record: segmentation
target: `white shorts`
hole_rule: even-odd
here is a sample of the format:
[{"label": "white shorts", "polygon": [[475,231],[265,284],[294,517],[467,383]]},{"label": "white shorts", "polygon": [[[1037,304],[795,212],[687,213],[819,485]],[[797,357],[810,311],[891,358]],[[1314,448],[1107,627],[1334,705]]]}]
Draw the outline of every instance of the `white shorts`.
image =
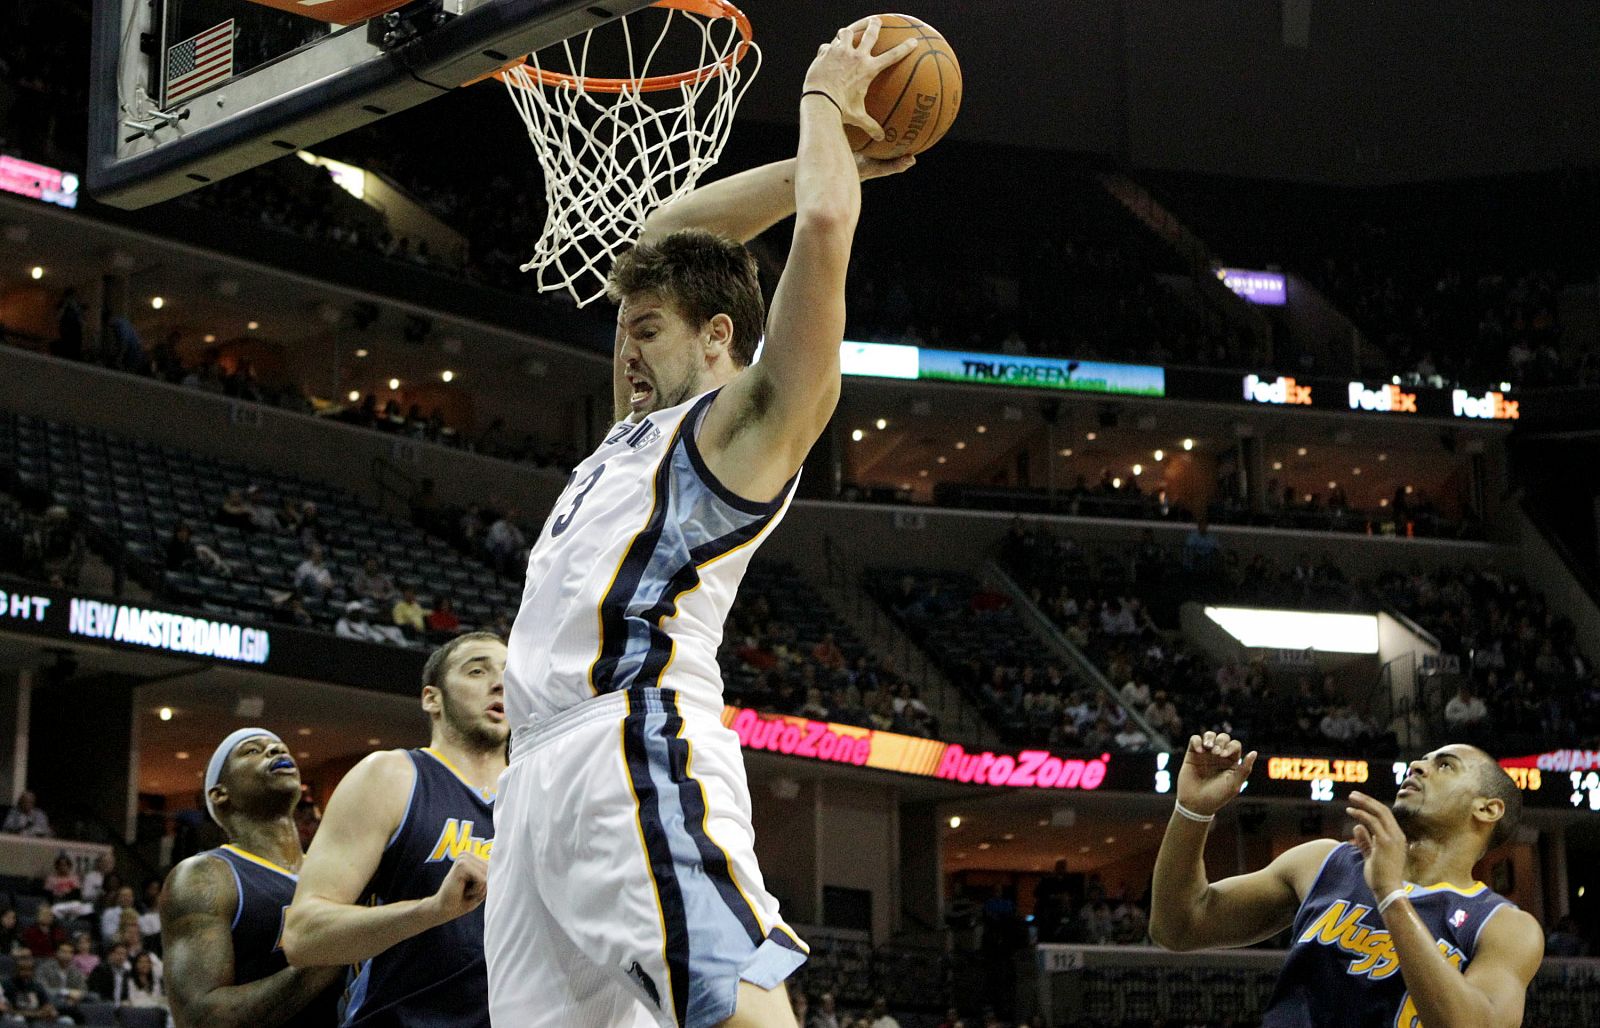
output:
[{"label": "white shorts", "polygon": [[599,696],[518,735],[497,795],[485,928],[491,1021],[500,1028],[710,1028],[733,1016],[739,980],[774,989],[804,962],[808,950],[781,919],[776,901],[765,890],[754,855],[749,796],[738,739],[713,713],[681,704],[673,689],[639,689]]}]

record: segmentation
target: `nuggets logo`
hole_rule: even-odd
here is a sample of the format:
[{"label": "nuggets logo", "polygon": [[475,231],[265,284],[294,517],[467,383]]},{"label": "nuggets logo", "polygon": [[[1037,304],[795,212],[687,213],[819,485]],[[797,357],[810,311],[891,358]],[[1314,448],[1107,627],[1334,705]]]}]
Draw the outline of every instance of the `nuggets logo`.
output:
[{"label": "nuggets logo", "polygon": [[1388,931],[1366,927],[1359,922],[1373,908],[1340,900],[1333,903],[1302,935],[1299,941],[1303,943],[1314,942],[1335,947],[1357,958],[1347,967],[1350,975],[1364,975],[1374,980],[1384,980],[1398,971],[1399,963]]},{"label": "nuggets logo", "polygon": [[[1394,950],[1390,933],[1386,930],[1369,928],[1358,922],[1373,908],[1340,900],[1333,902],[1321,916],[1301,935],[1299,942],[1333,946],[1355,958],[1347,968],[1348,974],[1365,976],[1374,981],[1385,980],[1399,970],[1399,960]],[[1394,1023],[1395,1028],[1424,1028],[1414,1003],[1408,993],[1403,999]],[[1459,970],[1464,962],[1464,953],[1444,940],[1437,940],[1435,944],[1451,965]]]},{"label": "nuggets logo", "polygon": [[475,826],[473,821],[450,818],[445,822],[437,841],[426,862],[453,861],[463,853],[471,853],[486,861],[490,858],[493,840],[476,837],[472,833]]}]

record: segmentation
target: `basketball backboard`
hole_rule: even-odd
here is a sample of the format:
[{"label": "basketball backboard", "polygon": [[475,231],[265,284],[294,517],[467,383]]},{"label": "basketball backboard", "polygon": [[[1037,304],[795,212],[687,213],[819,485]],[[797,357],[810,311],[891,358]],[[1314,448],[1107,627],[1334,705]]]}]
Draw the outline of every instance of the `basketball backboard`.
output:
[{"label": "basketball backboard", "polygon": [[133,0],[95,0],[87,187],[96,200],[131,209],[165,200],[404,110],[492,73],[518,57],[648,5],[648,0]]}]

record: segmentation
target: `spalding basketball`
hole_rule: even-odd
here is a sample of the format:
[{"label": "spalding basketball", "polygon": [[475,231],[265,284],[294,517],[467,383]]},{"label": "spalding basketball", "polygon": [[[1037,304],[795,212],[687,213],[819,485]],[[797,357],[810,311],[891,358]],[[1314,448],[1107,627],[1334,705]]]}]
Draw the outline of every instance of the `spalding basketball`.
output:
[{"label": "spalding basketball", "polygon": [[[874,159],[889,159],[923,152],[943,137],[955,119],[962,99],[962,78],[958,60],[944,37],[935,29],[913,17],[897,14],[880,14],[881,28],[872,52],[881,54],[908,39],[918,40],[918,49],[879,73],[867,90],[864,107],[886,132],[883,142],[873,141],[866,132],[852,126],[845,127],[852,149]],[[857,41],[865,27],[865,18],[852,26]]]}]

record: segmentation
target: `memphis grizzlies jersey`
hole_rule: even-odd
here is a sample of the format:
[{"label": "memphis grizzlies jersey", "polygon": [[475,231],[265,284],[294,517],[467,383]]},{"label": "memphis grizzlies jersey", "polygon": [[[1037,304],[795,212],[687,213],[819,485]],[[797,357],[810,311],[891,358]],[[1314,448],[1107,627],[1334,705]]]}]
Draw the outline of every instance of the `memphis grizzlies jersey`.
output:
[{"label": "memphis grizzlies jersey", "polygon": [[[1331,851],[1296,915],[1289,953],[1261,1025],[1266,1028],[1422,1028],[1418,1013],[1408,994],[1390,935],[1376,909],[1378,901],[1363,878],[1363,857],[1353,845],[1343,842]],[[1407,898],[1449,962],[1463,972],[1470,962],[1483,926],[1509,901],[1479,882],[1466,891],[1447,885],[1418,886],[1407,882]]]},{"label": "memphis grizzlies jersey", "polygon": [[530,556],[521,608],[511,633],[505,681],[506,714],[513,730],[524,729],[593,697],[631,688],[672,687],[688,703],[719,713],[722,708],[722,686],[716,655],[726,618],[751,557],[788,508],[795,478],[769,503],[752,502],[729,491],[709,472],[695,440],[702,418],[717,394],[714,390],[679,405],[616,424],[595,452],[578,465],[541,531]]},{"label": "memphis grizzlies jersey", "polygon": [[[288,965],[282,948],[283,915],[293,897],[299,876],[272,862],[233,845],[229,844],[206,852],[205,856],[220,860],[232,870],[239,898],[231,927],[235,986],[256,982],[283,971]],[[277,1023],[287,1028],[332,1028],[337,1022],[340,987],[335,985],[318,995],[294,1015]]]},{"label": "memphis grizzlies jersey", "polygon": [[[401,942],[358,966],[346,992],[342,1025],[366,1028],[490,1028],[487,1006],[487,968],[483,950],[484,910],[481,906],[467,914]],[[416,771],[406,814],[391,837],[361,902],[374,905],[433,896],[448,874],[456,856],[467,851],[489,859],[493,838],[494,792],[473,787],[437,751],[429,748],[406,751]]]}]

